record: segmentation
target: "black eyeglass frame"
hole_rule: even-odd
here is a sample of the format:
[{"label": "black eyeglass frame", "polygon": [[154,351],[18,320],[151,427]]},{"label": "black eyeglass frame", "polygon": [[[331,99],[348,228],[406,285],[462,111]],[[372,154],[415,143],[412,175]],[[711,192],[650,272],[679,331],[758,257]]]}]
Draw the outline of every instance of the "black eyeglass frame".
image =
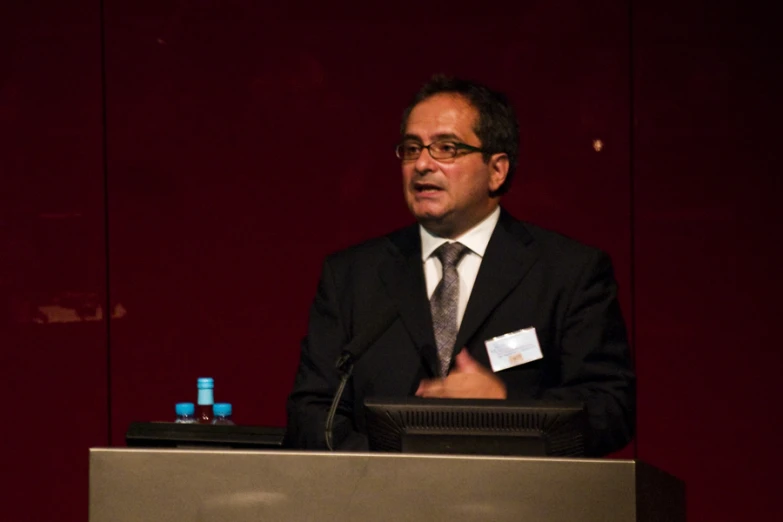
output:
[{"label": "black eyeglass frame", "polygon": [[[489,151],[463,143],[450,140],[441,140],[430,143],[429,145],[417,144],[420,148],[418,155],[416,157],[404,158],[403,149],[407,142],[403,142],[396,145],[395,152],[397,158],[403,161],[413,161],[419,158],[425,148],[432,158],[438,160],[447,160],[456,158],[460,151],[471,153],[479,152],[484,153]],[[455,149],[453,154],[448,154],[444,156],[439,153],[433,155],[431,147],[435,145],[443,145],[445,144],[452,145]]]}]

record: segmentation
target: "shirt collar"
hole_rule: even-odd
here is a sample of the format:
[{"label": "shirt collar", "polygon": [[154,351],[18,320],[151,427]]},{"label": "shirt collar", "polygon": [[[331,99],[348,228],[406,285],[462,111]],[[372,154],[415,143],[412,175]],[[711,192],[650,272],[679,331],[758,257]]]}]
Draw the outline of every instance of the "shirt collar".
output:
[{"label": "shirt collar", "polygon": [[425,261],[431,256],[434,251],[444,243],[453,241],[463,244],[480,257],[484,256],[488,243],[500,216],[500,209],[498,206],[492,213],[479,223],[455,239],[451,240],[433,234],[420,225],[422,260]]}]

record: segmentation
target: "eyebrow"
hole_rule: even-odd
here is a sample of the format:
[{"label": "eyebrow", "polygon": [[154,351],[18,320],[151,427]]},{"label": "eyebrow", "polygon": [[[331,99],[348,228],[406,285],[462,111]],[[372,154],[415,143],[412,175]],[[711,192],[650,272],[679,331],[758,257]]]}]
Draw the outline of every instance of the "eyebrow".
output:
[{"label": "eyebrow", "polygon": [[[462,139],[456,135],[452,133],[440,133],[433,136],[433,141],[445,141],[443,140],[462,142]],[[403,135],[403,140],[413,140],[421,142],[423,140],[417,135],[407,133]]]}]

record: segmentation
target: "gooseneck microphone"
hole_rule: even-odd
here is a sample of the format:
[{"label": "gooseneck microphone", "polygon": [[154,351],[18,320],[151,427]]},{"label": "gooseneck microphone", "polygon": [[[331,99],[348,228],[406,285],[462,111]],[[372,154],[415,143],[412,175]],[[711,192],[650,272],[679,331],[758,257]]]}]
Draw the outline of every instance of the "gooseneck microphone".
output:
[{"label": "gooseneck microphone", "polygon": [[388,306],[375,316],[345,347],[336,361],[335,366],[341,376],[341,381],[333,400],[326,419],[325,432],[326,443],[329,450],[334,452],[333,441],[333,424],[339,402],[348,381],[352,374],[354,364],[370,347],[392,324],[397,316],[397,310],[392,306]]}]

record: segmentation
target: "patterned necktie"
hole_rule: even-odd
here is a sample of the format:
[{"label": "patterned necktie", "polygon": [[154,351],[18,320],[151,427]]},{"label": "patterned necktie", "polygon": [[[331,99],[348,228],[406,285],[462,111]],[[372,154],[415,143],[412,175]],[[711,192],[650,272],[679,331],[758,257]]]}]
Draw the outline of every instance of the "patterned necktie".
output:
[{"label": "patterned necktie", "polygon": [[444,378],[447,374],[450,366],[457,334],[457,315],[459,295],[459,277],[456,266],[469,249],[458,242],[445,243],[432,253],[442,262],[442,277],[430,299],[430,304],[435,337],[440,365],[440,373]]}]

